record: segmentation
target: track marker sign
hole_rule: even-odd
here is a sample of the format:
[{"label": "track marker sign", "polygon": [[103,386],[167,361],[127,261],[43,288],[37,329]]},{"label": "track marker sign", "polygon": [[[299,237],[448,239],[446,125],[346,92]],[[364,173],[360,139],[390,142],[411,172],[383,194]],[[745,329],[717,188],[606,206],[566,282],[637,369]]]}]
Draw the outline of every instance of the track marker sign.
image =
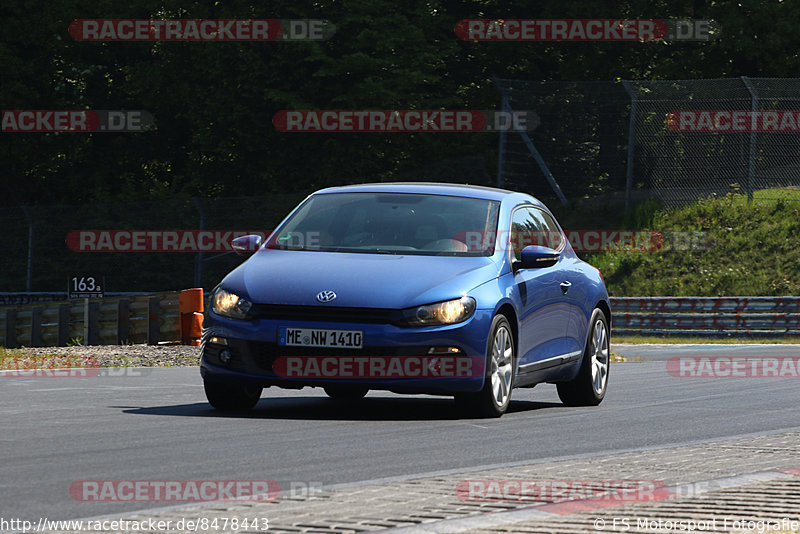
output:
[{"label": "track marker sign", "polygon": [[68,282],[68,299],[93,298],[103,298],[105,286],[105,282],[103,277],[93,276],[72,276]]}]

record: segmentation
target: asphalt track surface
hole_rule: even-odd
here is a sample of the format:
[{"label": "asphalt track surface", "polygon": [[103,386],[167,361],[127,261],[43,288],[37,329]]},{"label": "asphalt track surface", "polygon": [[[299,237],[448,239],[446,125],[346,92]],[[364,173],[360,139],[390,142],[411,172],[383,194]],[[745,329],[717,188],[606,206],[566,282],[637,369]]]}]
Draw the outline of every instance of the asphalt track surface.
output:
[{"label": "asphalt track surface", "polygon": [[671,358],[684,357],[702,358],[727,357],[734,358],[791,357],[796,358],[800,357],[800,345],[792,344],[718,344],[714,345],[704,344],[612,344],[612,351],[624,357],[629,361],[667,361]]},{"label": "asphalt track surface", "polygon": [[[70,483],[83,480],[277,480],[284,489],[294,483],[322,483],[324,487],[439,472],[623,451],[708,441],[751,434],[768,434],[800,429],[797,378],[679,378],[668,375],[664,354],[661,362],[612,364],[608,396],[599,408],[567,408],[560,403],[553,384],[515,390],[509,412],[499,420],[461,419],[450,398],[371,392],[361,403],[346,407],[329,400],[320,389],[289,390],[267,389],[253,412],[243,415],[221,415],[206,403],[197,367],[143,369],[142,376],[75,378],[0,378],[0,517],[32,520],[82,518],[167,506],[174,503],[103,503],[75,501],[69,494]],[[676,346],[661,349],[675,355]]]}]

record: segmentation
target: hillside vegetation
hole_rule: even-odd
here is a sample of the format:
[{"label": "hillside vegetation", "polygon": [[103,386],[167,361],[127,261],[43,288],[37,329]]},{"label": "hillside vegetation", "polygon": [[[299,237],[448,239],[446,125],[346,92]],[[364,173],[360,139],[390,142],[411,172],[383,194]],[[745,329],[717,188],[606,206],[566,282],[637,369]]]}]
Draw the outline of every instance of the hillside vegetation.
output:
[{"label": "hillside vegetation", "polygon": [[[652,203],[640,204],[628,219],[626,228],[656,230],[664,234],[666,242],[664,247],[655,252],[613,252],[582,255],[588,262],[601,269],[611,296],[758,296],[800,295],[800,194],[784,191],[781,198],[776,201],[777,191],[756,192],[750,203],[744,195],[730,194],[721,198],[711,198],[683,207],[665,210]],[[614,219],[611,207],[606,207],[576,216],[560,218],[565,228],[594,224],[593,228],[610,228],[602,223]]]}]

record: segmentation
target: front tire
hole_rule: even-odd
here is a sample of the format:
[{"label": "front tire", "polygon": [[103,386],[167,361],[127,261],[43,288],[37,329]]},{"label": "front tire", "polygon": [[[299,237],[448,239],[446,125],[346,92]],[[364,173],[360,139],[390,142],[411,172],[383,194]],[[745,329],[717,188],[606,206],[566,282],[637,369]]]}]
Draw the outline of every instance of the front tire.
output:
[{"label": "front tire", "polygon": [[599,309],[595,309],[590,320],[591,330],[584,353],[580,370],[576,378],[568,382],[557,383],[557,389],[559,397],[566,406],[595,406],[601,403],[606,393],[610,368],[610,347],[608,323],[604,313]]},{"label": "front tire", "polygon": [[456,403],[468,414],[483,417],[500,417],[505,413],[510,402],[511,392],[513,387],[516,355],[513,333],[506,317],[498,314],[494,319],[492,324],[489,347],[487,351],[484,387],[480,392],[459,394],[455,396]]},{"label": "front tire", "polygon": [[260,399],[263,389],[262,387],[234,383],[218,382],[204,380],[204,388],[207,399],[211,406],[218,410],[229,411],[246,411],[252,409]]}]

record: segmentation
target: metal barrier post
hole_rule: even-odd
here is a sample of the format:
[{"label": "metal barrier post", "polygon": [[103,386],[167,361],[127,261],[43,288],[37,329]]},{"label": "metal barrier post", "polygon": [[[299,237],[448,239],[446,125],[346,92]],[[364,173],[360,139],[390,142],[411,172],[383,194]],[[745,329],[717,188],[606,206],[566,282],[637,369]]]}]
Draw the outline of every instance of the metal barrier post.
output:
[{"label": "metal barrier post", "polygon": [[128,342],[130,329],[130,300],[126,299],[122,299],[118,301],[117,316],[117,344],[124,344]]},{"label": "metal barrier post", "polygon": [[31,316],[31,332],[30,347],[38,347],[42,346],[42,307],[37,307],[32,309]]},{"label": "metal barrier post", "polygon": [[16,315],[17,313],[15,309],[9,309],[6,313],[6,329],[5,344],[6,348],[16,348],[17,344],[16,327]]},{"label": "metal barrier post", "polygon": [[70,304],[60,304],[58,308],[58,337],[57,346],[66,346],[69,340],[69,332]]},{"label": "metal barrier post", "polygon": [[159,322],[160,318],[160,297],[148,297],[148,326],[147,345],[157,345],[159,340],[160,334]]}]

